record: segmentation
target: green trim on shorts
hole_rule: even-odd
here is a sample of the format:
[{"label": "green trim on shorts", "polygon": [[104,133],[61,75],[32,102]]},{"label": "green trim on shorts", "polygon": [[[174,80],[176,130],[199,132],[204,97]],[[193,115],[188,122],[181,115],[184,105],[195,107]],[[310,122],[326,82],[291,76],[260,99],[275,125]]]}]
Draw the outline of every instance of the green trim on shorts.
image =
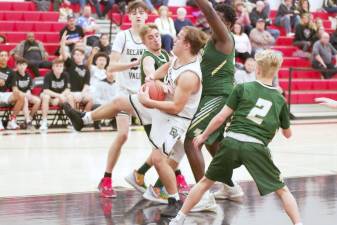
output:
[{"label": "green trim on shorts", "polygon": [[[202,96],[197,111],[192,119],[191,124],[185,136],[192,139],[203,132],[207,127],[211,120],[221,111],[223,107],[226,103],[228,96],[226,95],[222,95],[220,96]],[[222,141],[226,123],[224,124],[214,132],[208,138],[205,143],[207,145],[212,145],[215,141]]]},{"label": "green trim on shorts", "polygon": [[243,142],[227,137],[221,142],[220,148],[211,162],[205,175],[209,179],[213,181],[217,181],[228,184],[231,180],[234,169],[244,165],[254,180],[261,195],[266,195],[275,191],[285,186],[280,172],[272,160],[269,148],[263,145],[255,143]]}]

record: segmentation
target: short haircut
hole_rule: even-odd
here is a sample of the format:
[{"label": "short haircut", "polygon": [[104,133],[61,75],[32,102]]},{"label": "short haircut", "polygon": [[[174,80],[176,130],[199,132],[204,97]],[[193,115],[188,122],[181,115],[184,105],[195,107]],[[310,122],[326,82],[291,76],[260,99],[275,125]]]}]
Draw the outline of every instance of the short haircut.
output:
[{"label": "short haircut", "polygon": [[142,40],[143,42],[144,40],[146,35],[150,30],[154,29],[158,30],[158,28],[154,23],[150,23],[145,25],[141,28],[141,29],[139,34]]},{"label": "short haircut", "polygon": [[55,58],[52,62],[52,65],[60,64],[64,64],[64,60],[59,58]]},{"label": "short haircut", "polygon": [[179,7],[177,10],[177,14],[180,15],[178,14],[182,14],[186,15],[187,14],[187,10],[183,7]]},{"label": "short haircut", "polygon": [[232,6],[226,5],[228,4],[221,2],[223,3],[217,3],[215,6],[215,10],[218,12],[220,12],[225,22],[229,23],[231,28],[237,20],[235,11]]},{"label": "short haircut", "polygon": [[259,52],[255,55],[255,59],[256,61],[262,77],[266,77],[270,78],[276,75],[283,61],[283,58],[281,53],[277,51],[269,49],[268,50],[264,50],[260,52]]},{"label": "short haircut", "polygon": [[16,59],[16,63],[17,65],[22,64],[27,64],[28,66],[28,61],[24,58],[20,57]]},{"label": "short haircut", "polygon": [[108,66],[110,61],[109,55],[104,52],[99,52],[95,54],[93,58],[93,65],[96,65],[96,62],[98,58],[102,57],[106,58],[107,63],[105,67],[105,70]]},{"label": "short haircut", "polygon": [[190,26],[186,26],[181,29],[185,32],[185,41],[187,42],[191,45],[191,49],[190,50],[193,55],[197,55],[199,52],[205,45],[208,39],[208,35],[206,33],[195,27]]},{"label": "short haircut", "polygon": [[83,54],[84,56],[85,54],[85,53],[84,49],[78,48],[74,48],[71,53],[71,55],[75,55],[73,54],[77,51]]},{"label": "short haircut", "polygon": [[141,8],[145,10],[146,11],[148,11],[148,7],[147,6],[144,2],[145,1],[139,0],[134,0],[136,1],[131,1],[128,5],[127,9],[127,13],[131,13],[134,10],[138,8]]}]

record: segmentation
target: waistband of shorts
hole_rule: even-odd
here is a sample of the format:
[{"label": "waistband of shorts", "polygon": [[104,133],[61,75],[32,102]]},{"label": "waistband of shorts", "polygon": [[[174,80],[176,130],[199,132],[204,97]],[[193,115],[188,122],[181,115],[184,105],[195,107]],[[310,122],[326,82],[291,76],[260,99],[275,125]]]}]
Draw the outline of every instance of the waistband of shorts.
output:
[{"label": "waistband of shorts", "polygon": [[260,144],[264,145],[264,143],[262,141],[258,139],[245,134],[233,132],[228,132],[226,135],[226,136],[242,142],[248,142]]}]

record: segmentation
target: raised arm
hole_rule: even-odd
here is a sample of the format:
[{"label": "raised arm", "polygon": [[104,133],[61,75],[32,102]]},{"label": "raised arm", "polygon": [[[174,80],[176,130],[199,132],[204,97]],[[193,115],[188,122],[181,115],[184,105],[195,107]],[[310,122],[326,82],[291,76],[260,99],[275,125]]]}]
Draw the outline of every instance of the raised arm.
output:
[{"label": "raised arm", "polygon": [[62,34],[60,45],[60,50],[61,56],[64,61],[66,61],[70,56],[66,51],[65,47],[66,47],[67,31],[63,31],[65,32]]}]

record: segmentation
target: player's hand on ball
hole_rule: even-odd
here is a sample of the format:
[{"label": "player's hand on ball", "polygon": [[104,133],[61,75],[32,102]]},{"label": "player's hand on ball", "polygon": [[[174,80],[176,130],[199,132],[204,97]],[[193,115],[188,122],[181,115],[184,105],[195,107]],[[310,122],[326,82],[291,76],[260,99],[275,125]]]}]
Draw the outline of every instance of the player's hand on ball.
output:
[{"label": "player's hand on ball", "polygon": [[206,136],[202,134],[200,135],[199,135],[193,139],[193,144],[195,149],[199,149],[200,145],[201,145],[206,141],[207,137],[204,137]]},{"label": "player's hand on ball", "polygon": [[140,102],[141,103],[146,107],[150,108],[149,104],[148,104],[150,100],[149,92],[149,88],[147,86],[144,91],[143,88],[141,88],[138,94],[138,98]]},{"label": "player's hand on ball", "polygon": [[319,98],[315,98],[315,101],[319,103],[320,105],[324,105],[332,108],[337,108],[337,101],[334,100],[329,98],[323,97]]}]

